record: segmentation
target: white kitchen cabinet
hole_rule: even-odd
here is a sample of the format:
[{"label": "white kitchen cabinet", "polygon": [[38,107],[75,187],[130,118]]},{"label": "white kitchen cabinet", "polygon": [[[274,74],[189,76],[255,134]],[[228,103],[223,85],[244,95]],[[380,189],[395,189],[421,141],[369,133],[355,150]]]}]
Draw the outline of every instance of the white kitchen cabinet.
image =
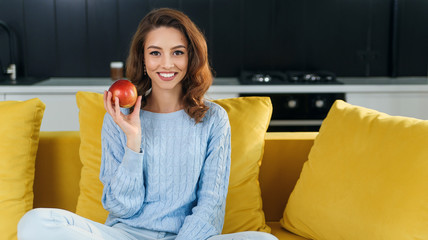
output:
[{"label": "white kitchen cabinet", "polygon": [[399,93],[395,92],[393,93],[347,93],[346,98],[348,103],[364,107],[373,109],[392,115],[411,117],[428,120],[428,93]]},{"label": "white kitchen cabinet", "polygon": [[205,95],[206,99],[211,100],[219,99],[232,98],[239,97],[239,93],[208,93]]},{"label": "white kitchen cabinet", "polygon": [[[350,79],[341,79],[346,83],[342,85],[265,85],[261,86],[255,85],[240,85],[237,79],[228,78],[226,79],[215,79],[214,84],[208,91],[206,95],[207,99],[218,99],[238,97],[242,93],[248,94],[253,93],[273,94],[292,93],[345,93],[347,101],[352,104],[377,110],[392,115],[397,115],[420,118],[428,120],[428,79],[424,78],[410,79],[392,79],[388,78],[374,79],[360,78]],[[78,112],[75,96],[76,92],[80,91],[97,92],[101,93],[109,87],[112,81],[108,78],[53,78],[32,86],[0,86],[0,101],[7,100],[25,100],[37,97],[41,99],[46,105],[44,116],[41,127],[42,131],[79,131]],[[378,84],[368,84],[373,82]],[[410,84],[402,84],[405,82]]]},{"label": "white kitchen cabinet", "polygon": [[[377,110],[392,115],[412,117],[428,120],[428,93],[346,93],[346,99],[348,103]],[[75,94],[71,93],[48,94],[46,93],[35,93],[33,94],[0,94],[0,100],[26,100],[37,97],[46,104],[46,107],[41,127],[42,131],[79,131],[78,111]],[[238,97],[239,93],[217,93],[207,94],[207,99],[217,99]]]},{"label": "white kitchen cabinet", "polygon": [[[75,94],[70,93],[50,94],[43,93],[39,94],[34,93],[32,94],[10,94],[0,95],[3,98],[0,100],[27,100],[33,98],[38,98],[45,103],[46,107],[45,109],[41,127],[41,131],[78,131],[79,129],[78,109]],[[227,93],[223,94],[217,94],[217,93],[210,96],[206,96],[212,99],[216,99],[236,97],[240,94]]]},{"label": "white kitchen cabinet", "polygon": [[34,98],[38,98],[45,103],[46,107],[44,113],[41,127],[41,131],[75,131],[79,130],[78,111],[76,101],[75,94],[67,94],[61,93],[63,94],[5,94],[5,100],[26,100]]}]

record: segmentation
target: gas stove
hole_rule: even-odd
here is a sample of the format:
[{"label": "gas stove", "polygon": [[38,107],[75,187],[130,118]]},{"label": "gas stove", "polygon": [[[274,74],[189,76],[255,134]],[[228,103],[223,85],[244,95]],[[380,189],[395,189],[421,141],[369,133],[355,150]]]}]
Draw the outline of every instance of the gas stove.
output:
[{"label": "gas stove", "polygon": [[[346,100],[345,92],[304,93],[285,93],[247,93],[239,95],[241,96],[266,96],[270,97],[273,107],[272,117],[269,126],[268,131],[318,131],[321,124],[335,100],[339,99]],[[239,81],[244,85],[323,85],[344,84],[337,80],[335,74],[327,71],[242,71]]]},{"label": "gas stove", "polygon": [[293,84],[298,85],[305,84],[343,84],[342,82],[338,81],[335,74],[331,72],[327,71],[242,71],[239,80],[241,84],[246,85],[270,85]]}]

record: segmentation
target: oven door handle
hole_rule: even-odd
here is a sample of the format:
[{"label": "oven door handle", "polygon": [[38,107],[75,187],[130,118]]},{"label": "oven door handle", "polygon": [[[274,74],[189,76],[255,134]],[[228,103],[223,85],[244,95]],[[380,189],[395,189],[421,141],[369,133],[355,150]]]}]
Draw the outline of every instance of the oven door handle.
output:
[{"label": "oven door handle", "polygon": [[303,119],[301,120],[271,120],[269,126],[319,126],[321,125],[323,120],[309,120]]}]

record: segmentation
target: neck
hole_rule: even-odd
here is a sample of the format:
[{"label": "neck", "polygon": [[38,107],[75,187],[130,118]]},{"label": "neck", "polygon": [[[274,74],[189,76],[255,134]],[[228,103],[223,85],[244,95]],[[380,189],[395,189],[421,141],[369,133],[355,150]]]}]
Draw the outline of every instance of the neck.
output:
[{"label": "neck", "polygon": [[149,111],[159,113],[168,113],[177,111],[183,109],[182,97],[181,93],[179,94],[174,93],[170,92],[154,92],[152,91],[149,95],[147,99],[147,103],[145,107],[142,109]]}]

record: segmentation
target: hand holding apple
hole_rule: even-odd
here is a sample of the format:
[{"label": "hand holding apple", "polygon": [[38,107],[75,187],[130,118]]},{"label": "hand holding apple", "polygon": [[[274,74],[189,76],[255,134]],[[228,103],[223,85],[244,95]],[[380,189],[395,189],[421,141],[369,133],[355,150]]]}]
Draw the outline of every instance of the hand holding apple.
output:
[{"label": "hand holding apple", "polygon": [[[127,144],[128,148],[136,152],[140,152],[141,138],[141,130],[140,113],[142,96],[137,96],[137,91],[135,86],[131,82],[127,80],[122,79],[118,80],[111,85],[108,91],[104,91],[104,95],[103,98],[104,102],[104,106],[106,110],[113,120],[122,130],[125,134],[127,138]],[[135,109],[128,114],[124,114],[120,109],[120,107],[129,108],[135,105]],[[117,101],[115,100],[117,96]]]},{"label": "hand holding apple", "polygon": [[132,84],[129,80],[121,79],[116,81],[110,86],[110,87],[108,91],[112,93],[112,102],[114,105],[115,97],[119,97],[119,106],[123,108],[129,108],[135,105],[137,98],[137,92],[136,88],[133,83]]}]

